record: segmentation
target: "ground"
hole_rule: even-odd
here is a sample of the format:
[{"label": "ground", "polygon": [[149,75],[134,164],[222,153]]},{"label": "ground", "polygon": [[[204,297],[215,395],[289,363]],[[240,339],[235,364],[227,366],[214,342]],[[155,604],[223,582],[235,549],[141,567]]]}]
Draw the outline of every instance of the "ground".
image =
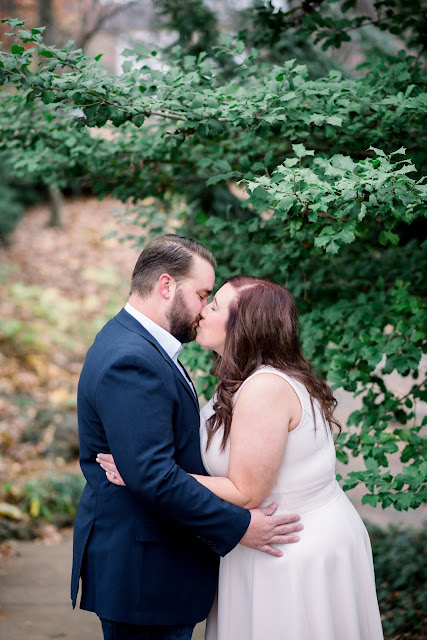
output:
[{"label": "ground", "polygon": [[[72,542],[71,531],[64,530],[49,542],[43,541],[13,543],[14,553],[4,560],[0,568],[0,637],[4,640],[47,640],[51,639],[74,640],[102,640],[102,634],[100,624],[95,614],[77,609],[72,610],[69,592]],[[197,626],[192,640],[203,640],[203,624]]]}]

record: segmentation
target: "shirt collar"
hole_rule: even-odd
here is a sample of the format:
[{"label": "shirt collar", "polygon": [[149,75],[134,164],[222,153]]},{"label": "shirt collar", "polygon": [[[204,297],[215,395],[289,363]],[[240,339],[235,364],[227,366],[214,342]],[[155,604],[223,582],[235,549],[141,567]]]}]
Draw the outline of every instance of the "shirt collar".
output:
[{"label": "shirt collar", "polygon": [[174,362],[177,362],[179,353],[180,353],[184,346],[174,336],[136,309],[128,302],[127,302],[124,309],[132,316],[153,336],[168,355]]}]

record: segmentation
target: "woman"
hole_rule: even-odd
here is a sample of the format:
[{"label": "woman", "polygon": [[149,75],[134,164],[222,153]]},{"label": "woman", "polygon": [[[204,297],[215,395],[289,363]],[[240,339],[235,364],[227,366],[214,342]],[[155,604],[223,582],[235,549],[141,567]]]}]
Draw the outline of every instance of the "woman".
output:
[{"label": "woman", "polygon": [[[288,640],[379,640],[383,638],[376,594],[371,550],[368,534],[359,516],[340,488],[335,477],[335,451],[330,426],[339,425],[332,415],[336,402],[327,384],[315,375],[310,364],[303,358],[298,338],[298,321],[295,303],[290,293],[280,285],[248,276],[235,276],[226,282],[203,312],[196,341],[203,347],[214,350],[219,356],[215,367],[218,383],[214,397],[201,411],[201,444],[205,467],[212,477],[195,476],[198,481],[222,498],[240,506],[251,508],[274,501],[278,503],[278,512],[300,513],[304,527],[299,544],[287,545],[281,558],[276,558],[239,545],[221,560],[217,603],[208,619],[206,640]],[[114,468],[103,464],[108,473]],[[113,482],[120,484],[120,476]]]}]

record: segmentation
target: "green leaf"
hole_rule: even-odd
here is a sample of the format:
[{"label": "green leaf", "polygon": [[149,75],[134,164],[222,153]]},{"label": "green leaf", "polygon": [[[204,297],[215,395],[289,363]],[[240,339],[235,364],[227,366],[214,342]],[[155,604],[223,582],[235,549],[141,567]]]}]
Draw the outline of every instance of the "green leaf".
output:
[{"label": "green leaf", "polygon": [[361,502],[363,503],[361,504],[367,504],[373,507],[376,507],[380,498],[378,495],[369,494],[365,494],[362,498]]},{"label": "green leaf", "polygon": [[322,114],[312,114],[310,117],[310,122],[312,122],[316,125],[320,125],[326,122],[327,120],[327,116]]},{"label": "green leaf", "polygon": [[395,151],[390,154],[392,156],[398,154],[405,155],[406,153],[406,148],[404,147],[402,147]]},{"label": "green leaf", "polygon": [[140,127],[143,125],[146,119],[146,116],[143,114],[136,114],[136,115],[132,117],[132,121],[135,126],[139,128]]},{"label": "green leaf", "polygon": [[298,158],[301,158],[307,156],[314,156],[314,151],[312,150],[307,150],[303,144],[292,144],[292,148],[295,154]]},{"label": "green leaf", "polygon": [[294,91],[290,91],[283,93],[280,97],[280,101],[283,102],[287,102],[297,97],[297,93]]},{"label": "green leaf", "polygon": [[335,234],[330,234],[332,235],[328,235],[318,236],[314,241],[314,245],[317,247],[321,247],[325,248],[325,251],[333,255],[337,253],[339,249],[339,246],[335,238]]},{"label": "green leaf", "polygon": [[44,104],[47,104],[54,103],[56,99],[56,95],[54,91],[43,91],[41,98]]},{"label": "green leaf", "polygon": [[408,510],[412,505],[412,495],[409,493],[402,493],[396,497],[396,499],[395,506],[403,510]]},{"label": "green leaf", "polygon": [[299,162],[298,158],[287,158],[284,163],[284,166],[289,168],[294,166],[298,164]]},{"label": "green leaf", "polygon": [[341,11],[344,13],[348,11],[350,9],[355,7],[357,3],[357,0],[345,0],[341,8]]},{"label": "green leaf", "polygon": [[340,127],[342,124],[342,118],[338,116],[331,116],[327,118],[327,123],[331,125]]},{"label": "green leaf", "polygon": [[[344,464],[348,464],[349,458],[347,453],[341,450],[337,450],[336,452],[337,460],[342,463]],[[344,491],[354,487],[357,482],[353,485],[351,486],[350,487],[348,482],[346,482]]]},{"label": "green leaf", "polygon": [[383,245],[391,244],[395,246],[397,246],[399,242],[400,238],[397,234],[395,234],[390,231],[382,231],[379,236],[379,242]]},{"label": "green leaf", "polygon": [[386,157],[386,154],[380,149],[378,149],[372,146],[371,145],[368,149],[368,151],[373,151],[377,156]]},{"label": "green leaf", "polygon": [[360,211],[357,217],[358,221],[362,221],[365,217],[367,212],[366,205],[362,202],[360,205]]},{"label": "green leaf", "polygon": [[17,19],[4,18],[0,21],[3,23],[8,23],[11,28],[14,29],[18,26],[24,26],[24,21]]},{"label": "green leaf", "polygon": [[23,46],[22,46],[15,44],[13,44],[11,48],[11,53],[14,54],[18,54],[26,50],[25,49]]},{"label": "green leaf", "polygon": [[276,207],[276,211],[277,211],[281,214],[285,214],[289,212],[296,200],[295,196],[285,196],[277,203]]}]

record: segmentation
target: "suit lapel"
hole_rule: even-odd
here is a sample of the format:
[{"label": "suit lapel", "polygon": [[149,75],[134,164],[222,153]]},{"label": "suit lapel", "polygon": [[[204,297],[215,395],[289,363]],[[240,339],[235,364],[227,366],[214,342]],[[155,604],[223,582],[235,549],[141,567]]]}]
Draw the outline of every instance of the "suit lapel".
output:
[{"label": "suit lapel", "polygon": [[178,358],[178,361],[185,375],[185,376],[194,392],[195,397],[197,398],[197,392],[192,380],[186,368]]},{"label": "suit lapel", "polygon": [[[200,412],[200,408],[198,403],[197,394],[193,384],[190,377],[186,371],[186,376],[190,382],[186,382],[176,366],[169,358],[169,363],[172,367],[175,375],[178,379],[180,383],[184,388],[186,392],[190,395],[198,412]],[[190,385],[191,383],[191,389]],[[193,391],[194,388],[194,393]]]},{"label": "suit lapel", "polygon": [[149,331],[148,331],[132,316],[123,308],[116,316],[115,319],[126,328],[139,334],[144,339],[150,343],[162,356],[167,363],[172,369],[173,373],[185,390],[190,396],[199,414],[200,408],[198,402],[196,391],[189,375],[181,363],[181,365],[189,382],[185,380],[175,364],[166,352],[152,335]]}]

